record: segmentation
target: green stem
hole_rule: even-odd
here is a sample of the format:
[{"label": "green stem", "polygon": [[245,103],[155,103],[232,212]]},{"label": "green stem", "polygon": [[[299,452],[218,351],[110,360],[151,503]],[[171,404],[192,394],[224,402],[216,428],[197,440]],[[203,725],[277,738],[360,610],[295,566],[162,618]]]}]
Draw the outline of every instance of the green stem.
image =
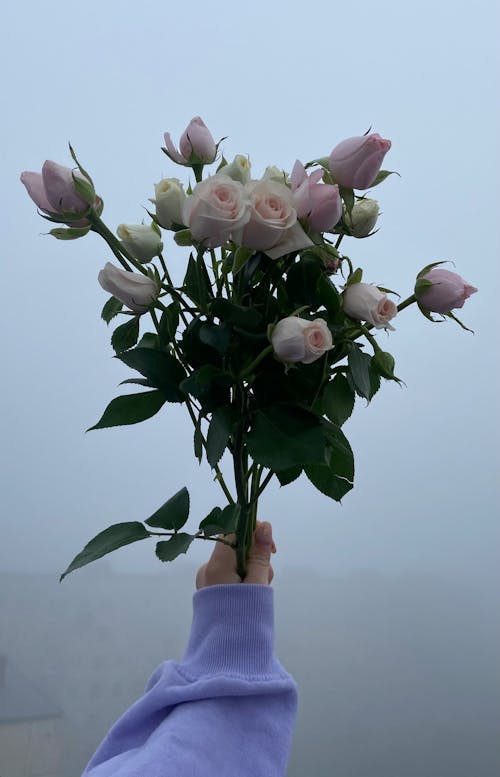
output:
[{"label": "green stem", "polygon": [[97,232],[107,243],[120,263],[127,271],[131,271],[127,261],[137,270],[143,274],[148,275],[147,271],[141,263],[137,261],[108,228],[95,211],[91,209],[87,217],[92,226],[93,231]]},{"label": "green stem", "polygon": [[398,313],[404,309],[417,301],[415,294],[410,295],[410,296],[397,306]]},{"label": "green stem", "polygon": [[[235,547],[234,543],[223,539],[219,537],[205,536],[200,532],[198,532],[192,537],[195,539],[199,539],[217,542],[219,542],[233,548]],[[170,532],[153,532],[148,530],[148,534],[151,536],[160,536],[158,537],[167,536],[175,536],[178,532],[174,531]]]},{"label": "green stem", "polygon": [[252,373],[255,368],[267,355],[273,351],[273,346],[269,345],[258,355],[250,365],[239,374],[238,378],[241,380]]},{"label": "green stem", "polygon": [[[216,473],[216,477],[227,499],[229,504],[234,504],[234,499],[229,490],[226,484],[222,473],[218,465],[215,465],[214,469]],[[186,405],[194,426],[196,427],[198,423],[192,407],[191,401],[189,397],[186,397]],[[200,436],[205,452],[207,447],[207,441],[200,428]]]},{"label": "green stem", "polygon": [[244,446],[245,442],[246,406],[244,390],[238,385],[236,392],[241,408],[241,419],[236,431],[233,452],[234,475],[238,501],[241,511],[236,532],[236,541],[237,573],[243,581],[246,574],[246,563],[248,535],[248,524],[249,512],[247,496],[247,486],[246,471],[244,466],[245,450]]}]

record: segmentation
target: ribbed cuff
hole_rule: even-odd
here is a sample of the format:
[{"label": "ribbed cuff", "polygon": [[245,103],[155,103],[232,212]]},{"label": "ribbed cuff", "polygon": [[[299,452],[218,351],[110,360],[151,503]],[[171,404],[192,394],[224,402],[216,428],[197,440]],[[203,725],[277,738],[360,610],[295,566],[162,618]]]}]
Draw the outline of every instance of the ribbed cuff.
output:
[{"label": "ribbed cuff", "polygon": [[210,674],[267,675],[273,672],[274,638],[274,592],[270,586],[239,583],[208,586],[196,592],[193,597],[193,620],[187,649],[182,664],[186,671],[195,676]]}]

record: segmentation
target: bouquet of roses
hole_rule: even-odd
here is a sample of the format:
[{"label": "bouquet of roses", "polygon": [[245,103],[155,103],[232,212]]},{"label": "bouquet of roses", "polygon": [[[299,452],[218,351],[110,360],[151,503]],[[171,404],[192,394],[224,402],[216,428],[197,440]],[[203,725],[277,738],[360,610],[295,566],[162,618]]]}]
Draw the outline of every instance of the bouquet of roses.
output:
[{"label": "bouquet of roses", "polygon": [[[297,160],[290,174],[269,166],[261,179],[252,179],[249,158],[239,155],[229,164],[201,118],[191,120],[176,148],[167,132],[163,150],[174,163],[192,170],[194,179],[185,190],[179,178],[165,179],[156,184],[149,224],[119,225],[115,235],[102,220],[103,202],[70,146],[74,170],[47,160],[40,173],[24,172],[20,177],[44,219],[64,225],[49,232],[60,240],[78,239],[92,231],[104,238],[118,265],[108,262],[97,277],[101,287],[111,294],[101,313],[106,324],[121,315],[126,320],[115,328],[110,341],[117,358],[135,372],[124,384],[138,384],[142,390],[113,398],[92,430],[137,423],[156,415],[168,401],[184,404],[194,426],[194,454],[200,463],[205,456],[224,494],[224,505],[211,508],[194,532],[182,531],[189,517],[189,492],[184,486],[146,520],[118,523],[103,530],[75,557],[62,576],[126,544],[154,536],[158,559],[167,562],[186,552],[194,538],[229,543],[236,549],[238,573],[243,577],[261,495],[274,476],[283,487],[304,474],[312,485],[337,502],[353,487],[354,457],[342,427],[353,411],[356,395],[370,402],[384,380],[397,382],[392,355],[381,348],[375,334],[380,330],[391,330],[395,315],[415,302],[425,317],[435,322],[432,312],[458,320],[454,313],[476,289],[436,261],[419,272],[413,293],[398,305],[387,296],[395,293],[362,280],[362,272],[340,248],[343,238],[362,239],[374,234],[379,211],[378,202],[365,194],[392,173],[380,168],[391,143],[374,133],[341,141],[328,156],[303,164]],[[188,254],[183,284],[175,287],[163,251],[162,230],[168,230]],[[230,456],[233,482],[228,485],[224,465]],[[218,165],[204,178],[206,165]]]}]

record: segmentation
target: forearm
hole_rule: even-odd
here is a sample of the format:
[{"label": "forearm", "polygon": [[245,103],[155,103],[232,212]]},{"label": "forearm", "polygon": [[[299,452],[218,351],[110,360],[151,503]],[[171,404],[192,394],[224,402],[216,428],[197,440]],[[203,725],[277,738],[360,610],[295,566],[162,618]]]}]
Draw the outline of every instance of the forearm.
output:
[{"label": "forearm", "polygon": [[182,663],[165,662],[151,677],[146,694],[127,711],[111,730],[84,772],[85,777],[185,777],[281,777],[285,774],[297,708],[297,693],[294,681],[283,669],[274,655],[273,590],[265,586],[236,584],[204,588],[195,594],[193,623],[188,647]]}]

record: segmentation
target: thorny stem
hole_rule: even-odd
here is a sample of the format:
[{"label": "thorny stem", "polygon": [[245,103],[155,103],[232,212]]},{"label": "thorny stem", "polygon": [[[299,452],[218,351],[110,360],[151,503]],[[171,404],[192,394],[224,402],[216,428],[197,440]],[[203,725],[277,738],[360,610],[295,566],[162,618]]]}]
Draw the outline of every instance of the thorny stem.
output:
[{"label": "thorny stem", "polygon": [[[235,544],[223,539],[219,537],[205,536],[202,533],[198,532],[192,537],[195,539],[199,539],[217,542],[227,545],[232,548],[234,548]],[[147,530],[150,536],[175,536],[178,532],[174,531],[170,532],[154,532]]]}]

